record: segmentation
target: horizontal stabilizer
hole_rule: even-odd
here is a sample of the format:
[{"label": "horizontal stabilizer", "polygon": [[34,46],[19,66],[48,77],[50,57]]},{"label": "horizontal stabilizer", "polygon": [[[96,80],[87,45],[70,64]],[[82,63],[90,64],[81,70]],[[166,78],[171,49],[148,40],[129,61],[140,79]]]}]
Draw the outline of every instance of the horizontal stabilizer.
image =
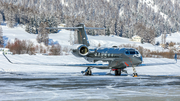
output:
[{"label": "horizontal stabilizer", "polygon": [[82,29],[84,27],[57,27],[59,28],[53,27],[46,27],[46,29]]},{"label": "horizontal stabilizer", "polygon": [[107,28],[95,28],[89,27],[85,27],[85,29],[89,29],[98,30],[105,30]]},{"label": "horizontal stabilizer", "polygon": [[[46,29],[82,29],[84,27],[56,27],[58,28],[54,27],[46,27]],[[107,28],[95,28],[89,27],[85,27],[85,29],[100,30],[103,30]]]}]

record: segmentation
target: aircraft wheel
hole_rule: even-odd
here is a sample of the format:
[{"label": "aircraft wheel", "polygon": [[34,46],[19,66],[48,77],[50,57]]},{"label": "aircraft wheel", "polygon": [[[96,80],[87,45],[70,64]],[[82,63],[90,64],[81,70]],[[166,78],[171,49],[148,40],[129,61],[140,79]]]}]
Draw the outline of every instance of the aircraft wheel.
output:
[{"label": "aircraft wheel", "polygon": [[120,76],[121,74],[121,69],[117,69],[116,71],[115,69],[115,76]]},{"label": "aircraft wheel", "polygon": [[92,71],[90,69],[89,74],[90,75],[92,75]]},{"label": "aircraft wheel", "polygon": [[138,77],[138,74],[137,73],[133,73],[133,77]]},{"label": "aircraft wheel", "polygon": [[92,71],[90,70],[89,70],[84,74],[87,75],[92,75]]}]

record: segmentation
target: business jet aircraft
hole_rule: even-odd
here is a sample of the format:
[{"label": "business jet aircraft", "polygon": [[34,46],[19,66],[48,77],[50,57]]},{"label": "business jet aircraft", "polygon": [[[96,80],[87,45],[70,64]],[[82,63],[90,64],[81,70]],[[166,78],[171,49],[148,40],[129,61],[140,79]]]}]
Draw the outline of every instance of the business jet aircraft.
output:
[{"label": "business jet aircraft", "polygon": [[[111,70],[115,71],[115,76],[120,76],[122,71],[127,73],[127,71],[123,70],[127,67],[132,67],[134,72],[133,75],[133,77],[137,77],[138,74],[136,73],[135,66],[145,66],[154,65],[158,65],[158,64],[142,64],[142,56],[138,50],[131,48],[119,48],[115,47],[109,48],[106,47],[102,48],[92,48],[89,43],[86,32],[86,29],[105,29],[103,28],[95,28],[85,27],[85,25],[84,24],[80,24],[75,27],[69,27],[63,28],[65,27],[59,28],[45,28],[48,29],[70,29],[77,30],[78,36],[78,40],[79,44],[77,44],[73,45],[72,50],[73,55],[77,56],[78,57],[83,57],[88,61],[95,62],[92,64],[49,64],[43,63],[45,64],[27,63],[14,63],[12,62],[4,55],[9,62],[15,64],[37,65],[41,65],[60,66],[75,66],[82,67],[86,67],[88,68],[84,71],[81,72],[86,74],[84,75],[92,75],[92,71],[91,70],[92,68],[105,69],[113,69]],[[97,60],[98,61],[108,62],[108,64],[96,64]],[[159,65],[166,65],[164,63],[160,63]],[[175,58],[177,62],[177,55],[175,55]],[[173,63],[169,63],[167,64],[171,64]]]}]

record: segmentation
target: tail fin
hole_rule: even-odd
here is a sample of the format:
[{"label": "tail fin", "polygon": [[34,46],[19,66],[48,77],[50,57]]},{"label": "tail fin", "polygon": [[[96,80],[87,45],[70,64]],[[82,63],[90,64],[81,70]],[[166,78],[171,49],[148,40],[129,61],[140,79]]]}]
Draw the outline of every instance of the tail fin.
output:
[{"label": "tail fin", "polygon": [[177,55],[176,53],[174,58],[176,61],[177,64]]},{"label": "tail fin", "polygon": [[78,42],[79,44],[83,44],[87,46],[90,46],[87,36],[86,29],[95,29],[93,30],[98,29],[102,30],[106,28],[97,28],[85,27],[85,25],[83,24],[79,24],[75,27],[68,27],[54,28],[46,27],[46,29],[78,29],[77,34],[78,32]]},{"label": "tail fin", "polygon": [[75,27],[81,27],[83,28],[78,28],[77,32],[78,34],[78,42],[79,44],[83,44],[87,46],[90,46],[87,36],[86,30],[85,29],[85,25],[84,24],[80,24]]}]

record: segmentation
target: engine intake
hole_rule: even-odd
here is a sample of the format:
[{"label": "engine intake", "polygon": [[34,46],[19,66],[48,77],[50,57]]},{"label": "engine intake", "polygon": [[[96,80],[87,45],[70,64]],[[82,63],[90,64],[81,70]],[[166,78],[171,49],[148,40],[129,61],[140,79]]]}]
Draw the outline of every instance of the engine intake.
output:
[{"label": "engine intake", "polygon": [[83,47],[79,47],[79,53],[82,55],[87,55],[88,53],[88,48],[85,46],[81,46]]},{"label": "engine intake", "polygon": [[72,50],[73,55],[81,57],[88,55],[89,51],[88,47],[86,45],[80,44],[76,44],[78,45],[73,45],[73,49],[72,47],[73,52]]}]

